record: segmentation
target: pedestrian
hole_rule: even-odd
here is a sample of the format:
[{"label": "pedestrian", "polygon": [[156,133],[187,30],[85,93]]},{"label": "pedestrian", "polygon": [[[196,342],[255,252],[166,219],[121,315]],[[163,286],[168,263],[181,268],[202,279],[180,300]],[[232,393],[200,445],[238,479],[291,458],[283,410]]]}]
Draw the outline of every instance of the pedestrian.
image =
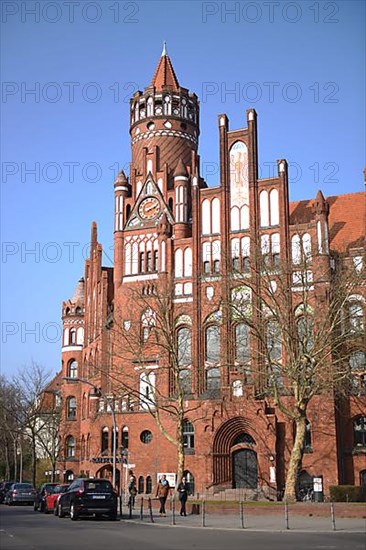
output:
[{"label": "pedestrian", "polygon": [[130,509],[134,509],[135,505],[135,498],[137,494],[136,482],[136,478],[132,471],[130,471],[130,476],[128,488],[129,494],[129,500],[128,505]]},{"label": "pedestrian", "polygon": [[177,488],[179,498],[181,506],[180,515],[183,516],[187,516],[186,511],[186,504],[188,497],[189,486],[187,482],[186,477],[182,477],[182,479]]},{"label": "pedestrian", "polygon": [[160,502],[160,508],[159,512],[160,516],[166,516],[165,505],[168,496],[170,492],[170,488],[168,480],[167,481],[166,476],[164,473],[158,483],[156,494]]}]

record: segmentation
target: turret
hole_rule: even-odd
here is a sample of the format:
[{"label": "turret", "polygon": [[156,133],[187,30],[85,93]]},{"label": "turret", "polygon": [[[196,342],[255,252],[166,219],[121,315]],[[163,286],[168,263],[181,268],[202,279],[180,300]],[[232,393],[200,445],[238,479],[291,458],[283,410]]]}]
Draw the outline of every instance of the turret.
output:
[{"label": "turret", "polygon": [[130,129],[132,149],[132,159],[131,182],[133,186],[135,181],[136,189],[131,190],[136,199],[138,188],[145,180],[149,172],[156,178],[157,173],[166,170],[169,178],[167,188],[171,188],[173,184],[172,177],[180,158],[185,166],[191,167],[192,151],[197,151],[199,131],[199,107],[197,95],[180,86],[164,43],[163,51],[150,85],[142,92],[137,90],[130,102]]}]

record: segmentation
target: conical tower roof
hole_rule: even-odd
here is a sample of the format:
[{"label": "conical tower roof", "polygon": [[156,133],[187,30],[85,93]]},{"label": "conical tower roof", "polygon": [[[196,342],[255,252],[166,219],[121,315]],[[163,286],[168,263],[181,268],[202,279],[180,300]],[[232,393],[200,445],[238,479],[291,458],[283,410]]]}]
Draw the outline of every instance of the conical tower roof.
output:
[{"label": "conical tower roof", "polygon": [[75,289],[74,294],[71,300],[72,303],[84,303],[84,286],[85,282],[83,277],[81,277],[78,282]]},{"label": "conical tower roof", "polygon": [[178,91],[179,87],[179,83],[174,70],[170,59],[167,53],[166,47],[166,43],[164,42],[163,50],[157,67],[154,74],[151,84],[156,90],[161,91],[165,88],[169,88],[169,89],[174,91]]}]

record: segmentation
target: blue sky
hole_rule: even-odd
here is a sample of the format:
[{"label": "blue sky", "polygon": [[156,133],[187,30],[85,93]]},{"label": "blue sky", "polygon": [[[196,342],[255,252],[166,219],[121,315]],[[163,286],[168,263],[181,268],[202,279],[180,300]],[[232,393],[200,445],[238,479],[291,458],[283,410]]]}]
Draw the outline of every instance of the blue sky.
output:
[{"label": "blue sky", "polygon": [[1,296],[2,372],[9,375],[33,360],[56,372],[60,366],[60,308],[62,300],[71,297],[77,280],[83,273],[92,219],[98,222],[99,238],[105,249],[104,265],[111,265],[113,229],[113,180],[117,169],[127,165],[130,157],[128,99],[133,92],[149,84],[165,39],[180,84],[197,93],[201,102],[200,170],[212,186],[217,184],[218,139],[217,114],[225,112],[229,116],[231,129],[245,126],[245,110],[252,106],[258,111],[260,172],[263,177],[269,176],[275,159],[286,158],[290,164],[290,198],[295,200],[313,197],[320,187],[325,196],[362,190],[365,142],[364,126],[365,68],[365,5],[362,1],[240,2],[120,1],[84,2],[2,1],[2,100],[1,147],[2,281]]}]

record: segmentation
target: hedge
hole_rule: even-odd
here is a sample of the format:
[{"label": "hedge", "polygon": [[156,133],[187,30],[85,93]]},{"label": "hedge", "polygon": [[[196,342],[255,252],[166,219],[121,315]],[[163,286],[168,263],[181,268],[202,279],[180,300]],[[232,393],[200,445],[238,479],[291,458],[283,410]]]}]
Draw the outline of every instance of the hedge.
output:
[{"label": "hedge", "polygon": [[366,502],[366,489],[365,487],[349,485],[341,485],[337,486],[330,486],[330,499],[334,502]]}]

